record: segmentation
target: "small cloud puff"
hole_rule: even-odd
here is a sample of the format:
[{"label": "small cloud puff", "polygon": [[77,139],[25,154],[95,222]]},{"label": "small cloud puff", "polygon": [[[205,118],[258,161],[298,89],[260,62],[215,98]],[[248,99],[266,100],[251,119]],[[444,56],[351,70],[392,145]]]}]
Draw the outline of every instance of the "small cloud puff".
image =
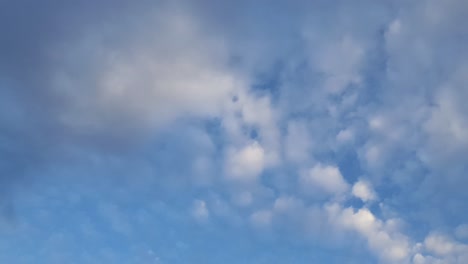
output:
[{"label": "small cloud puff", "polygon": [[353,185],[352,190],[352,194],[356,197],[360,199],[364,202],[368,202],[373,201],[377,199],[377,196],[370,183],[364,180],[361,179]]},{"label": "small cloud puff", "polygon": [[317,189],[322,191],[328,194],[336,195],[345,193],[349,189],[349,185],[344,179],[338,167],[330,165],[324,165],[319,163],[312,168],[305,174],[301,175],[300,180],[301,185],[308,190]]},{"label": "small cloud puff", "polygon": [[243,182],[250,182],[255,181],[262,172],[264,168],[265,162],[265,152],[261,145],[257,141],[250,144],[239,149],[232,150],[228,153],[225,168],[227,177],[232,180]]}]

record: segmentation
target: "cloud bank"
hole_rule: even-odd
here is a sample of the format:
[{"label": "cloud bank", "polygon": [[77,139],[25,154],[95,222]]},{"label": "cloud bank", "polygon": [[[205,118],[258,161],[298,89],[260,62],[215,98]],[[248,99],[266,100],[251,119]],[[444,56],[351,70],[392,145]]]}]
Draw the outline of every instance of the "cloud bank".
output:
[{"label": "cloud bank", "polygon": [[468,81],[468,37],[465,26],[468,5],[462,0],[382,1],[237,1],[231,4],[212,1],[140,1],[134,4],[123,1],[86,1],[78,3],[21,0],[0,3],[0,215],[0,262],[14,263],[104,263],[466,263],[468,259],[467,171],[468,157]]}]

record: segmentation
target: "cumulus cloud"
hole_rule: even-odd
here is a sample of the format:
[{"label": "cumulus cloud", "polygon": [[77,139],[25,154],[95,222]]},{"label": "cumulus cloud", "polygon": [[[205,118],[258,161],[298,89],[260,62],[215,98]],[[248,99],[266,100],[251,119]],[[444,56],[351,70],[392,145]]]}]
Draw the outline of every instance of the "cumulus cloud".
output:
[{"label": "cumulus cloud", "polygon": [[426,237],[424,241],[424,246],[429,252],[439,256],[445,256],[455,254],[466,253],[468,249],[468,246],[454,241],[445,235],[441,234],[434,233]]},{"label": "cumulus cloud", "polygon": [[445,234],[438,232],[433,233],[429,234],[421,245],[422,252],[415,255],[413,259],[413,263],[417,264],[422,263],[430,264],[435,263],[465,263],[468,259],[468,245],[458,242],[454,240]]},{"label": "cumulus cloud", "polygon": [[225,170],[228,177],[230,179],[243,182],[250,182],[254,181],[259,177],[263,170],[265,165],[265,153],[262,147],[256,142],[252,142],[252,143],[238,150],[232,150],[227,153],[227,158]]},{"label": "cumulus cloud", "polygon": [[319,163],[313,167],[308,171],[301,175],[300,179],[300,183],[306,190],[311,192],[315,191],[322,192],[329,194],[337,195],[345,193],[349,188],[348,183],[344,179],[338,167],[330,165],[325,165]]},{"label": "cumulus cloud", "polygon": [[360,180],[354,184],[352,188],[352,194],[357,197],[361,199],[362,201],[366,202],[375,200],[377,198],[376,195],[369,182],[362,180]]},{"label": "cumulus cloud", "polygon": [[331,204],[326,207],[327,212],[334,223],[340,228],[342,228],[357,232],[365,238],[369,246],[382,260],[382,261],[394,263],[404,263],[408,261],[411,249],[407,237],[397,232],[394,232],[389,228],[391,221],[387,221],[385,222],[379,219],[371,212],[366,208],[362,208],[356,211],[352,208],[344,208],[338,204]]}]

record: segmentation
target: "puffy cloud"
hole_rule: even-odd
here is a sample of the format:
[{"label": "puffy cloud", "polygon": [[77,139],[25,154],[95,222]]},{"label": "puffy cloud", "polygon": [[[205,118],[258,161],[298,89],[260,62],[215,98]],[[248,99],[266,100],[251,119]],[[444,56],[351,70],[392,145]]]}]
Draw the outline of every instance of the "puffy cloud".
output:
[{"label": "puffy cloud", "polygon": [[270,96],[256,96],[255,93],[248,93],[244,94],[240,93],[237,105],[238,104],[240,108],[234,112],[241,115],[241,125],[250,127],[258,139],[265,151],[265,162],[268,167],[273,167],[281,163],[280,156],[280,133],[278,125],[278,116],[281,114],[277,112],[272,104]]},{"label": "puffy cloud", "polygon": [[413,263],[417,264],[421,263],[425,264],[446,263],[465,263],[468,259],[468,245],[458,242],[446,235],[441,233],[431,233],[425,238],[424,243],[420,245],[420,253],[415,254],[413,259]]},{"label": "puffy cloud", "polygon": [[431,256],[423,256],[422,254],[418,253],[413,257],[413,263],[416,264],[440,264],[447,263],[443,261],[443,260],[435,258]]},{"label": "puffy cloud", "polygon": [[265,153],[263,148],[256,142],[252,142],[252,143],[240,149],[236,150],[231,150],[227,153],[227,157],[225,169],[226,174],[228,178],[237,181],[246,182],[250,182],[254,181],[259,177],[263,170],[265,165]]},{"label": "puffy cloud", "polygon": [[324,165],[319,163],[306,172],[301,175],[299,180],[302,187],[309,191],[314,192],[312,191],[324,192],[330,194],[337,195],[345,193],[349,189],[349,185],[344,179],[340,172],[339,168],[331,165]]},{"label": "puffy cloud", "polygon": [[369,246],[384,262],[397,263],[403,263],[407,262],[411,252],[411,248],[407,237],[398,232],[394,232],[389,226],[390,221],[385,222],[379,219],[371,212],[366,208],[362,208],[356,211],[352,208],[344,208],[338,204],[331,204],[326,207],[326,209],[331,219],[338,227],[357,232],[367,240]]},{"label": "puffy cloud", "polygon": [[432,253],[439,256],[445,256],[454,254],[458,254],[462,253],[467,254],[468,250],[468,245],[461,244],[454,241],[448,237],[441,234],[433,233],[426,237],[424,241],[424,245],[427,250]]},{"label": "puffy cloud", "polygon": [[352,190],[352,194],[357,197],[361,199],[362,201],[366,202],[375,200],[377,197],[372,187],[369,182],[368,182],[361,179],[353,185]]},{"label": "puffy cloud", "polygon": [[339,144],[344,144],[349,142],[353,140],[355,135],[351,129],[343,129],[336,135],[336,139]]}]

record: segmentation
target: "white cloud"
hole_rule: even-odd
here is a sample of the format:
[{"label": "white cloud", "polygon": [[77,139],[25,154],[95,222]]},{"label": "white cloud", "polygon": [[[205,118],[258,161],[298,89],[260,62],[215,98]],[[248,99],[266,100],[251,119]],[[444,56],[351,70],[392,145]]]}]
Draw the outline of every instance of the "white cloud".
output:
[{"label": "white cloud", "polygon": [[432,253],[439,256],[444,256],[463,253],[463,252],[468,253],[468,245],[461,244],[442,234],[433,233],[426,237],[424,241],[424,245],[427,250]]},{"label": "white cloud", "polygon": [[[235,74],[226,67],[227,51],[221,39],[205,33],[197,20],[187,12],[164,7],[162,10],[145,13],[138,22],[131,26],[138,27],[123,42],[111,47],[105,45],[106,39],[114,36],[104,29],[97,27],[89,30],[87,35],[81,36],[72,44],[66,46],[67,52],[59,58],[62,62],[54,76],[54,88],[68,101],[66,107],[60,114],[61,122],[78,132],[83,130],[87,133],[99,132],[115,122],[120,126],[135,126],[146,129],[163,126],[181,117],[208,117],[219,116],[235,91],[244,87],[241,76]],[[78,63],[84,66],[83,72],[78,79],[73,68]],[[61,52],[62,47],[53,47]]]},{"label": "white cloud", "polygon": [[302,187],[309,191],[321,191],[330,194],[342,194],[346,192],[349,188],[348,183],[344,179],[340,172],[339,168],[331,165],[324,165],[319,163],[312,168],[308,171],[300,176],[300,183]]},{"label": "white cloud", "polygon": [[261,144],[264,150],[265,162],[266,166],[274,166],[280,163],[280,134],[278,124],[277,122],[278,114],[274,109],[271,102],[270,96],[265,96],[257,97],[254,95],[246,93],[238,100],[241,107],[240,112],[243,124],[252,127],[258,134],[258,140]]},{"label": "white cloud", "polygon": [[[269,96],[258,96],[243,89],[237,89],[235,96],[236,100],[232,100],[229,104],[226,105],[225,110],[222,114],[222,119],[223,127],[228,137],[228,143],[231,144],[233,149],[239,148],[239,146],[250,144],[253,139],[263,148],[263,159],[265,167],[271,167],[276,166],[281,162],[280,157],[281,146],[280,141],[280,134],[277,119],[278,114],[274,109],[271,103]],[[256,134],[254,138],[251,137],[252,134]]]},{"label": "white cloud", "polygon": [[425,239],[423,245],[424,247],[420,249],[420,252],[416,254],[413,260],[415,264],[420,264],[418,263],[427,264],[443,264],[447,263],[454,264],[460,264],[467,263],[468,259],[468,245],[458,242],[454,240],[450,237],[444,234],[435,232],[428,235]]},{"label": "white cloud", "polygon": [[339,144],[343,144],[351,142],[354,138],[355,137],[354,132],[350,129],[344,129],[340,131],[339,132],[336,137],[336,139]]},{"label": "white cloud", "polygon": [[361,199],[362,201],[367,202],[375,200],[377,197],[370,183],[364,180],[361,179],[353,185],[352,190],[352,194],[357,197]]},{"label": "white cloud", "polygon": [[445,261],[440,259],[435,258],[431,256],[423,256],[422,254],[418,253],[413,257],[413,263],[416,264],[447,264],[449,263]]},{"label": "white cloud", "polygon": [[387,223],[379,219],[371,212],[366,208],[362,208],[356,211],[352,208],[344,208],[338,204],[330,204],[325,208],[329,215],[331,221],[336,224],[337,227],[347,230],[355,231],[366,239],[370,248],[376,255],[380,257],[382,262],[399,263],[405,263],[407,262],[411,252],[411,246],[408,241],[407,237],[400,233],[392,230],[388,227]]},{"label": "white cloud", "polygon": [[239,149],[232,149],[228,151],[226,159],[225,170],[228,179],[234,180],[242,182],[251,182],[255,181],[262,172],[264,168],[265,164],[265,152],[258,142],[253,142]]}]

